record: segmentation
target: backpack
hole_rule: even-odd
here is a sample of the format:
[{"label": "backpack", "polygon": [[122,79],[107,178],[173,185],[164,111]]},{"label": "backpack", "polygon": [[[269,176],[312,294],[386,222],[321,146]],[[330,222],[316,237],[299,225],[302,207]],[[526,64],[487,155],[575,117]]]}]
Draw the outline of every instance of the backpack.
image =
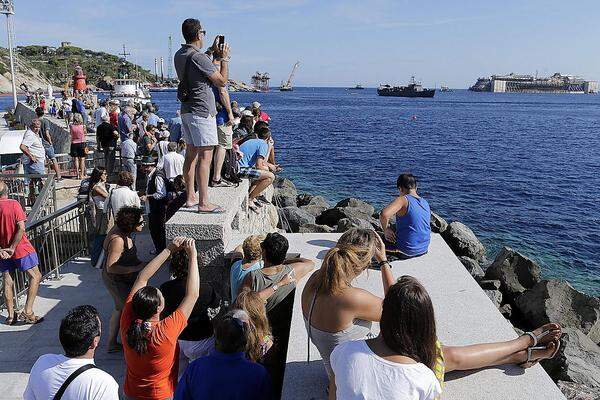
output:
[{"label": "backpack", "polygon": [[[241,182],[241,178],[239,176],[239,165],[237,159],[236,153],[234,149],[227,149],[226,152],[221,171],[221,178],[234,184],[237,186]],[[214,167],[211,163],[210,178],[209,182],[212,184],[214,175]]]}]

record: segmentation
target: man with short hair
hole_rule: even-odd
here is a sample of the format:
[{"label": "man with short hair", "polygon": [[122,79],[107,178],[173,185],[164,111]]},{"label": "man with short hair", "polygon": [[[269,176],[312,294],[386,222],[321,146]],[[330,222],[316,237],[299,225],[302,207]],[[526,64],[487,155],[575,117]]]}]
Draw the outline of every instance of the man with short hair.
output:
[{"label": "man with short hair", "polygon": [[158,126],[159,121],[159,117],[158,116],[155,112],[156,111],[155,107],[151,104],[149,104],[148,109],[148,124],[156,126]]},{"label": "man with short hair", "polygon": [[131,108],[125,105],[122,110],[122,111],[118,118],[118,125],[121,142],[127,140],[129,134],[133,132],[133,112]]},{"label": "man with short hair", "polygon": [[[23,154],[22,160],[25,172],[28,175],[42,175],[46,174],[45,163],[45,150],[39,133],[41,126],[40,120],[36,118],[31,121],[31,122],[23,137],[20,148],[24,155]],[[35,203],[36,192],[42,189],[42,181],[40,177],[26,177],[25,182],[29,187],[29,199],[32,205]]]},{"label": "man with short hair", "polygon": [[177,143],[171,141],[168,145],[168,150],[167,154],[163,158],[163,169],[165,173],[166,178],[172,181],[176,176],[183,174],[183,167],[185,159],[181,154],[177,153]]},{"label": "man with short hair", "polygon": [[55,151],[50,133],[50,123],[44,116],[44,111],[41,107],[37,107],[35,111],[37,116],[40,121],[40,134],[47,159],[55,172],[57,181],[61,180],[61,172],[56,158]]},{"label": "man with short hair", "polygon": [[[400,195],[382,210],[379,217],[382,228],[384,232],[386,241],[391,250],[395,250],[399,258],[406,259],[420,256],[427,253],[430,242],[431,232],[430,223],[431,213],[429,203],[417,194],[417,179],[412,173],[402,173],[397,180],[397,186]],[[391,218],[395,216],[396,224],[396,230],[392,229],[389,225]]]},{"label": "man with short hair", "polygon": [[261,400],[273,398],[271,379],[265,368],[259,364],[248,360],[245,354],[245,350],[247,343],[247,332],[250,327],[250,319],[246,312],[241,310],[233,310],[214,322],[215,350],[207,356],[196,359],[188,366],[179,382],[174,396],[175,400],[243,399],[250,400]]},{"label": "man with short hair", "polygon": [[[38,267],[39,262],[37,254],[27,237],[25,230],[26,214],[18,201],[8,198],[8,186],[0,180],[0,270],[3,274],[4,295],[8,315],[6,321],[6,325],[14,325],[19,318],[30,324],[42,322],[43,318],[37,317],[32,310],[42,276]],[[27,293],[27,298],[24,309],[20,316],[15,316],[13,284],[16,271],[23,271],[29,276],[29,285]]]},{"label": "man with short hair", "polygon": [[103,121],[105,116],[109,116],[106,106],[106,102],[107,101],[103,100],[99,102],[99,106],[94,112],[93,114],[95,126],[96,130]]},{"label": "man with short hair", "polygon": [[166,248],[166,235],[165,230],[167,205],[169,200],[168,195],[172,184],[166,178],[163,171],[156,168],[156,162],[151,156],[147,156],[142,159],[141,167],[141,171],[147,178],[146,194],[140,198],[143,201],[148,201],[149,208],[148,217],[148,223],[152,241],[155,247],[155,254],[158,254]]},{"label": "man with short hair", "polygon": [[119,210],[123,207],[141,207],[141,201],[136,191],[130,189],[134,182],[134,177],[129,171],[122,171],[118,173],[117,187],[113,189],[110,196],[111,202],[111,207],[113,215],[116,216]]},{"label": "man with short hair", "polygon": [[[225,212],[222,208],[208,202],[208,184],[214,147],[218,145],[215,98],[210,86],[225,87],[228,82],[228,65],[230,58],[230,49],[227,42],[219,49],[217,37],[209,52],[215,55],[212,61],[207,54],[201,52],[205,34],[199,20],[190,18],[185,20],[182,25],[182,33],[186,42],[174,56],[174,63],[178,77],[186,87],[186,98],[181,102],[182,125],[182,135],[186,143],[186,152],[184,168],[184,175],[187,191],[186,207],[198,206],[198,212],[209,213],[220,213]],[[198,198],[195,194],[196,183],[198,187]]]},{"label": "man with short hair", "polygon": [[[59,331],[59,339],[66,354],[47,354],[40,356],[31,369],[28,383],[23,396],[24,400],[46,400],[56,398],[59,390],[63,390],[61,400],[119,400],[118,385],[112,376],[95,366],[94,359],[95,350],[99,347],[101,332],[101,324],[98,312],[95,307],[88,305],[84,305],[73,308],[62,320]],[[70,382],[66,382],[71,376],[75,377]]]},{"label": "man with short hair", "polygon": [[270,131],[267,127],[263,127],[255,131],[257,138],[247,140],[240,146],[240,150],[243,154],[242,158],[238,161],[240,169],[239,176],[249,178],[251,183],[250,187],[249,196],[250,201],[248,207],[254,212],[258,212],[258,207],[262,207],[262,203],[268,202],[264,199],[262,201],[257,199],[267,187],[273,183],[275,176],[270,170],[276,168],[267,162],[269,151],[268,141],[270,137]]}]

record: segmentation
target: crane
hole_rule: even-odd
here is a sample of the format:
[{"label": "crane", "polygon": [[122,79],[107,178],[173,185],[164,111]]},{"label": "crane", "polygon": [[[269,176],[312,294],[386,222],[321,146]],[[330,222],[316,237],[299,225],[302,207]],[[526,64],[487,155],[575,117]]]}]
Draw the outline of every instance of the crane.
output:
[{"label": "crane", "polygon": [[292,82],[296,71],[300,64],[300,62],[299,61],[294,64],[294,65],[287,81],[285,82],[282,81],[281,85],[279,89],[281,91],[292,91],[293,89]]}]

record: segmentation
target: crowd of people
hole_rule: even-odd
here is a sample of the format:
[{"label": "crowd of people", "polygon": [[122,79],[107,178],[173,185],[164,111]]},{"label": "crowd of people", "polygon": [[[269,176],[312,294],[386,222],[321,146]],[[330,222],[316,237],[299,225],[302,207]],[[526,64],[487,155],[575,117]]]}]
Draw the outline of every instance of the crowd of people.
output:
[{"label": "crowd of people", "polygon": [[[551,322],[508,342],[452,346],[438,341],[434,308],[426,289],[415,277],[394,278],[388,256],[403,260],[426,255],[431,239],[429,203],[417,193],[417,179],[411,174],[401,174],[397,179],[398,196],[379,213],[383,236],[373,230],[353,228],[343,234],[315,270],[315,261],[290,252],[288,239],[280,233],[248,236],[233,252],[226,292],[199,279],[200,267],[195,238],[178,237],[167,243],[164,224],[181,206],[202,213],[223,213],[223,208],[208,201],[208,186],[230,187],[236,178],[250,178],[249,208],[256,212],[267,201],[262,194],[281,168],[275,161],[275,150],[268,117],[257,102],[241,110],[226,90],[231,52],[228,43],[220,44],[219,38],[203,53],[205,32],[197,19],[185,19],[181,28],[185,43],[173,58],[181,84],[177,92],[182,108],[169,126],[156,114],[157,106],[150,104],[144,108],[103,102],[93,115],[99,146],[107,163],[94,168],[86,182],[85,195],[90,203],[89,221],[93,234],[90,251],[92,265],[101,269],[102,281],[114,303],[106,335],[109,353],[122,353],[125,361],[125,377],[122,388],[127,399],[268,399],[281,397],[295,289],[298,282],[306,278],[296,313],[301,311],[309,339],[318,350],[329,384],[326,389],[329,399],[436,399],[442,394],[445,372],[514,363],[526,368],[557,353],[562,332],[560,325]],[[71,310],[60,323],[59,338],[65,354],[43,354],[32,367],[24,399],[119,399],[119,383],[93,363],[103,333],[100,315],[92,305],[82,305]],[[40,278],[36,253],[25,235],[25,214],[18,202],[8,199],[8,187],[0,181],[0,270],[3,274],[9,326],[19,319],[32,324],[42,322],[32,309]],[[30,173],[43,173],[45,159],[55,163],[49,130],[43,126],[43,108],[25,135],[22,146]],[[85,172],[85,118],[74,103],[69,115],[73,157],[82,160],[77,173]],[[12,277],[15,271],[26,271],[30,279],[27,303],[18,317],[13,307]],[[353,281],[368,269],[380,270],[384,297],[354,286]],[[155,257],[147,263],[140,259],[134,238],[148,221]],[[148,284],[158,271],[168,267],[170,279],[156,287]],[[144,190],[137,192],[138,172],[146,182]],[[372,323],[380,323],[380,334],[372,335]],[[116,188],[106,186],[112,174],[116,176]],[[120,167],[113,162],[118,147],[121,155]],[[310,342],[306,352],[310,361]]]}]

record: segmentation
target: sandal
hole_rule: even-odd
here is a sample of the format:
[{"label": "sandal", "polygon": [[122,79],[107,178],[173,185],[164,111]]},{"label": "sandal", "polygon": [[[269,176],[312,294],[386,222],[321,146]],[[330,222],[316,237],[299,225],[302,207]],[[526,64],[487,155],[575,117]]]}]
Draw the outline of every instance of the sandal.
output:
[{"label": "sandal", "polygon": [[5,321],[5,324],[11,326],[17,325],[18,319],[16,315],[11,316],[13,317],[8,316]]},{"label": "sandal", "polygon": [[[553,340],[555,341],[549,342],[547,346],[532,346],[527,348],[527,356],[526,360],[522,363],[518,365],[524,369],[530,368],[538,363],[539,361],[554,358],[558,352],[561,344],[560,340]],[[549,344],[554,344],[555,348],[551,355],[544,357],[543,356],[533,360],[533,351],[548,350]]]},{"label": "sandal", "polygon": [[559,324],[554,323],[550,323],[543,325],[539,329],[543,329],[537,336],[534,332],[526,332],[521,336],[530,336],[534,343],[530,347],[536,347],[539,343],[546,344],[542,342],[542,339],[550,334],[554,334],[556,330],[560,334],[558,337],[559,339],[562,333],[562,328]]},{"label": "sandal", "polygon": [[19,319],[23,320],[25,324],[35,324],[43,322],[44,318],[45,317],[40,317],[35,315],[34,313],[28,314],[24,311],[19,315]]}]

